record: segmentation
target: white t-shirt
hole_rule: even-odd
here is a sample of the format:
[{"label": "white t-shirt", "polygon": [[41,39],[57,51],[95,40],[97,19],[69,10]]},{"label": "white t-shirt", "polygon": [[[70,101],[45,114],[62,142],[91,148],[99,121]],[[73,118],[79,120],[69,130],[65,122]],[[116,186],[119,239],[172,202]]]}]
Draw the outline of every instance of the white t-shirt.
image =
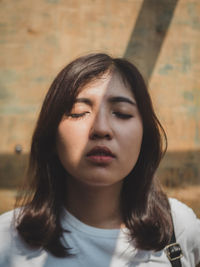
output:
[{"label": "white t-shirt", "polygon": [[[62,219],[62,225],[71,233],[65,233],[63,242],[66,242],[71,248],[71,252],[74,256],[63,258],[57,258],[43,250],[31,250],[22,242],[17,232],[14,228],[12,222],[13,210],[0,216],[0,267],[76,267],[134,267],[170,267],[171,265],[164,251],[164,250],[157,252],[141,250],[137,250],[134,246],[129,243],[128,229],[101,229],[89,226],[83,223],[66,211]],[[175,199],[170,199],[172,213],[177,241],[181,246],[183,254],[181,261],[183,267],[194,267],[200,260],[200,221],[195,215],[191,209],[182,203]]]}]

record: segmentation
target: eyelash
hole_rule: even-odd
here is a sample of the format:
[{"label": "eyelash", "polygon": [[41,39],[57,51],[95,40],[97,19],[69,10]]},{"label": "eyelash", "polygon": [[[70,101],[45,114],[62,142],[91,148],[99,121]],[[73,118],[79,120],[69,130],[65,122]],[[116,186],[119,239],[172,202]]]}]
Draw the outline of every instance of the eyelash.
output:
[{"label": "eyelash", "polygon": [[81,113],[74,113],[67,115],[70,117],[74,119],[78,119],[83,117],[87,114],[89,114],[89,112],[85,112]]},{"label": "eyelash", "polygon": [[[124,120],[129,119],[133,117],[133,115],[121,113],[119,112],[115,112],[111,113],[114,114],[117,118],[122,119]],[[85,112],[81,113],[77,113],[69,114],[68,116],[74,119],[77,119],[82,118],[87,114],[89,114],[89,112]]]},{"label": "eyelash", "polygon": [[117,116],[119,119],[123,119],[124,120],[129,119],[133,117],[133,115],[123,113],[117,112],[113,112],[113,114]]}]

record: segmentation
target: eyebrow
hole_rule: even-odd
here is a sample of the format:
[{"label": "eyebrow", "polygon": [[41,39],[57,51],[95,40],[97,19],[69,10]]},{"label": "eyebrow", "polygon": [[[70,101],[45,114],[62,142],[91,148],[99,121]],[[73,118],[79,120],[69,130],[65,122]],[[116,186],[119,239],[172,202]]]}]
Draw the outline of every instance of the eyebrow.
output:
[{"label": "eyebrow", "polygon": [[134,106],[136,105],[136,102],[129,99],[129,98],[121,96],[115,96],[117,97],[113,97],[109,98],[109,102],[112,103],[118,103],[123,102],[128,103]]},{"label": "eyebrow", "polygon": [[[114,97],[115,96],[111,97],[107,100],[111,103],[120,103],[122,102],[130,104],[134,106],[136,106],[136,102],[126,97],[120,96],[116,96]],[[92,106],[92,101],[88,98],[77,98],[75,101],[75,103],[84,103],[90,106]]]}]

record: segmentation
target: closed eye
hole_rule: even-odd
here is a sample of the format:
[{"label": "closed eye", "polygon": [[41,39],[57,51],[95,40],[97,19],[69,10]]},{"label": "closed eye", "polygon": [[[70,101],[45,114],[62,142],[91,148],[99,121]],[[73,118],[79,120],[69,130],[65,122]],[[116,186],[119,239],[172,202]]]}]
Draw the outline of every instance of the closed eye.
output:
[{"label": "closed eye", "polygon": [[68,114],[68,117],[70,117],[74,119],[76,119],[84,117],[85,115],[91,113],[89,112],[84,112],[82,113],[74,113]]},{"label": "closed eye", "polygon": [[133,117],[133,115],[119,112],[113,112],[113,113],[117,118],[127,120],[125,119],[129,119]]}]

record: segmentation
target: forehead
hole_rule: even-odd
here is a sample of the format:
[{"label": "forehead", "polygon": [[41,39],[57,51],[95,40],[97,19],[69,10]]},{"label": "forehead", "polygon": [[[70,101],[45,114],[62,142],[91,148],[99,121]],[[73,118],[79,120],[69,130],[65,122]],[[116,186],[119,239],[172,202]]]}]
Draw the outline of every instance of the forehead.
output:
[{"label": "forehead", "polygon": [[94,80],[90,82],[83,87],[78,94],[78,97],[93,97],[100,98],[112,96],[118,96],[118,95],[130,97],[130,98],[134,99],[134,95],[130,88],[130,86],[126,83],[125,83],[120,75],[120,74],[114,72],[112,73],[106,73]]}]

